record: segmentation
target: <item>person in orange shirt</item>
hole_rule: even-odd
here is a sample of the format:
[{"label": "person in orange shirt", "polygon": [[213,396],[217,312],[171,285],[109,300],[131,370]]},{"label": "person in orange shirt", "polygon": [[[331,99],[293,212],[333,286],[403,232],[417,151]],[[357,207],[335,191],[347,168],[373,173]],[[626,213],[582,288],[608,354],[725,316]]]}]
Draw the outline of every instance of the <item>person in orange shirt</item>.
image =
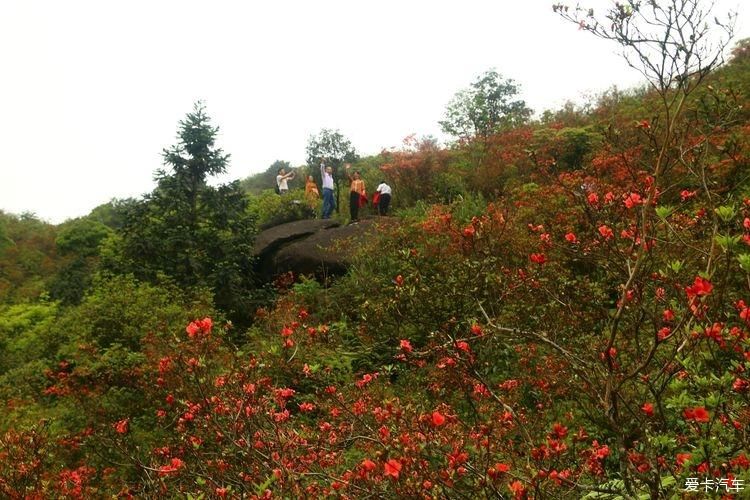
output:
[{"label": "person in orange shirt", "polygon": [[320,193],[312,175],[308,175],[305,186],[305,196],[308,206],[313,210],[317,210],[318,201],[320,197]]},{"label": "person in orange shirt", "polygon": [[308,198],[313,199],[318,199],[320,195],[317,185],[314,180],[313,175],[308,175],[305,187],[305,193]]},{"label": "person in orange shirt", "polygon": [[361,178],[359,171],[355,171],[353,175],[349,173],[351,165],[346,163],[345,170],[347,177],[350,181],[350,215],[351,223],[355,223],[359,221],[358,217],[361,200],[362,198],[366,199],[365,183]]}]

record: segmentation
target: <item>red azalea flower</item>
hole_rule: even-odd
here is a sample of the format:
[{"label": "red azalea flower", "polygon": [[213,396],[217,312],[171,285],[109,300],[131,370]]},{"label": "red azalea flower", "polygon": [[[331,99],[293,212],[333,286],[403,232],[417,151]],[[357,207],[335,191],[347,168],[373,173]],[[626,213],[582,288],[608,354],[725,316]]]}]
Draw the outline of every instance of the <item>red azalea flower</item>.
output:
[{"label": "red azalea flower", "polygon": [[694,281],[693,285],[686,287],[685,290],[689,298],[704,296],[706,296],[710,294],[713,288],[713,286],[711,282],[699,276],[697,276]]},{"label": "red azalea flower", "polygon": [[442,425],[446,422],[446,419],[444,415],[443,415],[438,411],[434,411],[432,414],[431,419],[433,426],[438,427]]},{"label": "red azalea flower", "polygon": [[128,432],[129,428],[129,419],[126,418],[115,423],[114,427],[117,433],[121,434],[125,434]]},{"label": "red azalea flower", "polygon": [[682,190],[680,194],[681,198],[683,202],[687,200],[696,196],[697,192],[695,191]]},{"label": "red azalea flower", "polygon": [[504,473],[509,471],[511,467],[509,465],[502,463],[496,463],[494,467],[495,471],[499,473]]},{"label": "red azalea flower", "polygon": [[464,341],[460,341],[456,343],[456,348],[467,353],[470,352],[470,348],[468,343]]},{"label": "red azalea flower", "polygon": [[654,413],[654,408],[652,403],[648,402],[645,402],[641,408],[641,409],[648,417],[652,417]]},{"label": "red azalea flower", "polygon": [[192,322],[186,327],[186,331],[189,337],[193,338],[201,334],[206,335],[210,334],[213,325],[211,317],[206,317],[206,318]]},{"label": "red azalea flower", "polygon": [[400,349],[404,351],[405,352],[410,353],[414,350],[409,340],[403,339],[401,340],[400,341]]},{"label": "red azalea flower", "polygon": [[278,390],[278,394],[281,398],[288,399],[286,398],[290,398],[297,392],[293,389],[289,388],[283,388]]},{"label": "red azalea flower", "polygon": [[641,196],[637,193],[632,192],[625,197],[623,202],[627,209],[631,209],[635,206],[639,205],[643,203]]},{"label": "red azalea flower", "polygon": [[658,331],[657,336],[660,341],[662,341],[668,337],[671,333],[671,329],[668,327],[663,327]]},{"label": "red azalea flower", "polygon": [[376,469],[377,465],[369,459],[365,459],[361,464],[362,469],[366,471],[366,472],[370,472]]},{"label": "red azalea flower", "polygon": [[195,322],[191,322],[191,323],[187,325],[186,330],[187,333],[190,338],[194,338],[200,331],[200,329],[196,323]]},{"label": "red azalea flower", "polygon": [[394,479],[398,479],[400,472],[402,468],[402,464],[394,459],[389,459],[384,466],[386,476],[390,476]]},{"label": "red azalea flower", "polygon": [[515,498],[522,498],[525,496],[526,490],[521,481],[517,480],[512,483],[508,485],[509,489],[514,493]]},{"label": "red azalea flower", "polygon": [[710,415],[708,411],[703,407],[697,407],[693,408],[686,408],[683,412],[683,417],[687,420],[693,420],[699,423],[705,423],[709,421]]},{"label": "red azalea flower", "polygon": [[547,259],[546,255],[542,253],[534,253],[529,256],[530,260],[535,263],[540,265],[546,263]]},{"label": "red azalea flower", "polygon": [[569,429],[558,422],[553,424],[552,431],[555,436],[559,439],[562,439],[566,437]]},{"label": "red azalea flower", "polygon": [[688,453],[679,453],[677,454],[676,455],[676,464],[681,467],[686,461],[690,460],[692,454]]}]

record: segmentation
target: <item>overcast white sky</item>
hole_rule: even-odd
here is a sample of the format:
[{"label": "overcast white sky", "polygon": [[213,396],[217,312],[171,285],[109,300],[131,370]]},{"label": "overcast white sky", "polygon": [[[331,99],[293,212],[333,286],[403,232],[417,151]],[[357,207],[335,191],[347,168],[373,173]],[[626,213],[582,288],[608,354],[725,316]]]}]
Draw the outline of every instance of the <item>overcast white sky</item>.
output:
[{"label": "overcast white sky", "polygon": [[[339,129],[363,155],[399,145],[408,134],[440,136],[438,122],[449,99],[491,66],[522,85],[522,96],[537,112],[615,85],[628,88],[641,80],[616,54],[616,47],[580,31],[552,14],[552,0],[366,1],[156,1],[0,0],[0,145],[0,209],[15,213],[30,211],[54,224],[85,213],[114,197],[138,196],[153,189],[152,172],[161,166],[161,150],[175,143],[178,121],[202,98],[214,123],[221,127],[218,145],[233,156],[225,182],[261,171],[277,159],[304,164],[306,140],[322,128]],[[750,36],[741,8],[736,39]],[[601,8],[610,3],[606,0],[592,0],[585,5]],[[720,5],[736,8],[739,0],[720,0]]]}]

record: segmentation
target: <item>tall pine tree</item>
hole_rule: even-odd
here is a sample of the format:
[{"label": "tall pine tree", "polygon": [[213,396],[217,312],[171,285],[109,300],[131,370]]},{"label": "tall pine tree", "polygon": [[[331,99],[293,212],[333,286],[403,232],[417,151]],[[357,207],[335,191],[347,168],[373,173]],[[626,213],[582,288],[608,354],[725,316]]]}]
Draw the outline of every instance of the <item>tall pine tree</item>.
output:
[{"label": "tall pine tree", "polygon": [[238,181],[216,187],[208,185],[207,178],[225,172],[230,157],[214,144],[219,128],[213,126],[202,102],[197,102],[192,111],[180,122],[176,144],[162,152],[166,168],[155,171],[156,189],[141,200],[126,207],[126,220],[121,231],[123,242],[120,269],[131,272],[141,279],[156,280],[161,273],[169,276],[179,285],[187,289],[198,286],[209,287],[214,294],[216,305],[234,319],[242,321],[251,317],[250,306],[256,284],[252,266],[251,249],[255,232],[255,220],[247,211],[247,199]]}]

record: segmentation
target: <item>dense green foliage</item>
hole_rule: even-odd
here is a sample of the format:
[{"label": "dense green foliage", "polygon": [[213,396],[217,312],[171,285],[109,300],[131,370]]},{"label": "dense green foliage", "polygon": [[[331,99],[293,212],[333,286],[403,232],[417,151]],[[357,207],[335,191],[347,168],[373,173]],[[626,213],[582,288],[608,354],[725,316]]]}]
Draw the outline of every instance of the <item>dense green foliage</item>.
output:
[{"label": "dense green foliage", "polygon": [[112,257],[108,263],[110,271],[131,273],[140,279],[154,282],[162,273],[186,289],[204,285],[212,290],[218,306],[245,325],[249,320],[248,312],[254,300],[254,292],[257,287],[252,266],[251,252],[255,229],[255,218],[248,210],[248,200],[238,182],[214,187],[207,183],[208,177],[225,172],[229,157],[214,145],[218,128],[212,126],[203,106],[199,102],[180,124],[177,144],[164,152],[164,160],[170,171],[156,171],[157,188],[142,199],[125,207],[123,227],[117,232],[121,239],[117,244],[119,254]]},{"label": "dense green foliage", "polygon": [[[246,192],[253,195],[259,195],[266,190],[273,190],[276,183],[276,177],[280,168],[284,168],[287,173],[293,170],[290,163],[286,161],[277,160],[270,165],[265,171],[248,177],[240,181],[241,188]],[[298,174],[295,178],[288,181],[289,188],[293,189],[297,187],[304,186],[304,176]]]},{"label": "dense green foliage", "polygon": [[505,79],[493,69],[478,77],[471,85],[469,89],[458,92],[448,104],[443,121],[440,124],[444,132],[459,139],[468,139],[485,138],[506,128],[521,126],[528,121],[532,113],[523,100],[517,99],[519,88],[512,79]]},{"label": "dense green foliage", "polygon": [[[309,167],[315,173],[322,158],[336,168],[352,160],[369,188],[385,177],[393,187],[398,217],[380,219],[369,236],[343,243],[353,255],[348,274],[325,284],[303,276],[280,276],[272,298],[260,289],[249,257],[257,228],[315,215],[300,189],[281,196],[254,183],[208,186],[207,178],[224,170],[228,156],[214,145],[217,131],[199,104],[180,124],[178,144],[163,154],[168,171],[157,171],[157,188],[142,199],[114,201],[81,218],[54,227],[31,216],[0,215],[0,494],[9,498],[185,497],[190,498],[353,498],[688,498],[687,478],[725,478],[724,494],[750,471],[750,152],[750,56],[743,40],[726,66],[694,74],[691,81],[649,80],[651,86],[630,91],[611,90],[581,108],[569,104],[529,122],[523,103],[510,110],[473,97],[472,104],[501,107],[477,112],[487,126],[445,149],[430,139],[407,138],[402,148],[359,160],[343,135],[325,130],[308,145]],[[512,99],[515,88],[492,71],[479,79],[474,90]],[[631,23],[632,9],[614,9],[610,23]],[[582,29],[599,30],[584,11]]]}]

